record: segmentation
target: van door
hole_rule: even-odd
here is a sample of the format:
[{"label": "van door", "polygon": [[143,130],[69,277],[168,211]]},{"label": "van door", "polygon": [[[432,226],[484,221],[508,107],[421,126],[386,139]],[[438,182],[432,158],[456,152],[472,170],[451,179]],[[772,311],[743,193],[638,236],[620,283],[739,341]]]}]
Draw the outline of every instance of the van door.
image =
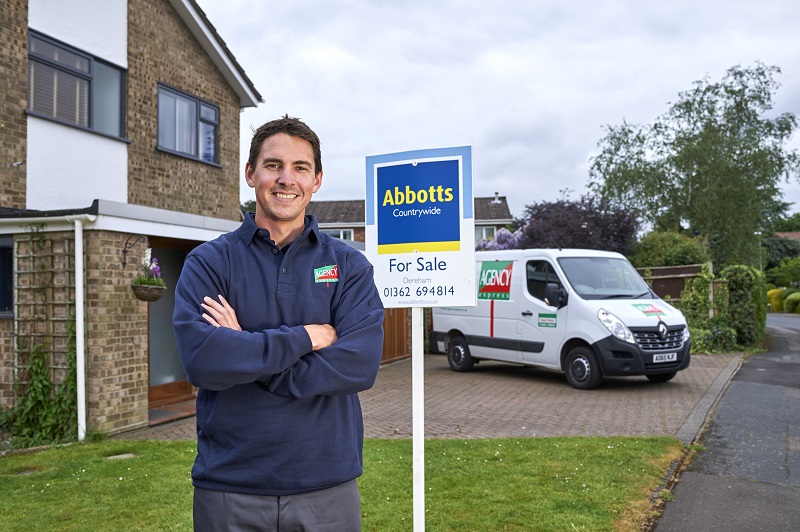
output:
[{"label": "van door", "polygon": [[565,338],[568,325],[567,321],[568,305],[559,309],[556,302],[546,302],[545,297],[545,289],[548,283],[555,283],[564,289],[564,284],[547,258],[538,259],[532,258],[525,261],[525,280],[520,308],[521,314],[518,321],[522,338],[522,358],[523,362],[560,369],[559,352],[560,347]]}]

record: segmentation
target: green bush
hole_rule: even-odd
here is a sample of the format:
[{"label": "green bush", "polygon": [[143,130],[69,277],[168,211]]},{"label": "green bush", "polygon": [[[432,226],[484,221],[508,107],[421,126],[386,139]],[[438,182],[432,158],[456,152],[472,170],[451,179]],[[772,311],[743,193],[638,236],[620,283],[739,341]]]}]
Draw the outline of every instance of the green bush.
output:
[{"label": "green bush", "polygon": [[699,237],[690,237],[684,234],[670,231],[654,231],[645,235],[637,242],[634,254],[630,258],[631,262],[636,268],[667,266],[678,266],[682,265],[706,263],[710,260],[704,241]]},{"label": "green bush", "polygon": [[[679,307],[686,317],[690,330],[692,345],[692,353],[714,353],[731,351],[736,345],[736,332],[727,324],[728,308],[728,294],[726,284],[718,283],[715,289],[713,302],[710,297],[711,285],[714,280],[707,264],[704,264],[699,275],[686,281],[684,289],[681,294]],[[712,313],[717,317],[709,318]]]},{"label": "green bush", "polygon": [[764,275],[757,269],[742,265],[727,266],[719,275],[728,281],[729,304],[728,313],[728,323],[736,332],[737,343],[743,346],[757,346],[763,339],[765,330],[767,302]]},{"label": "green bush", "polygon": [[693,353],[718,353],[729,352],[735,349],[736,345],[736,332],[725,323],[724,319],[720,318],[715,318],[708,321],[703,328],[695,328],[690,326],[690,330]]},{"label": "green bush", "polygon": [[796,313],[800,304],[800,292],[794,292],[787,297],[783,300],[784,306],[784,310],[789,313]]},{"label": "green bush", "polygon": [[784,290],[779,288],[774,288],[767,291],[767,297],[770,304],[771,310],[774,312],[783,312],[783,294]]},{"label": "green bush", "polygon": [[783,295],[784,302],[785,301],[787,297],[791,295],[791,294],[798,293],[800,292],[800,289],[793,287],[788,287],[790,288],[785,288],[782,295]]}]

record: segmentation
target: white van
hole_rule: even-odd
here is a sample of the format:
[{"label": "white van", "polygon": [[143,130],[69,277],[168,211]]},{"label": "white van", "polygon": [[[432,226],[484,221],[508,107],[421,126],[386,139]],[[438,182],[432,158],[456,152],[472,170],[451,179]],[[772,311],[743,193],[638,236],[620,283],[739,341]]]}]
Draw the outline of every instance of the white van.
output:
[{"label": "white van", "polygon": [[690,364],[690,339],[687,323],[682,313],[658,297],[623,255],[604,251],[569,249],[532,249],[476,252],[476,273],[478,297],[477,307],[434,308],[432,312],[431,351],[446,353],[451,368],[456,371],[470,371],[479,360],[496,360],[563,371],[569,384],[578,389],[592,389],[600,385],[604,377],[644,375],[653,382],[667,382]]}]

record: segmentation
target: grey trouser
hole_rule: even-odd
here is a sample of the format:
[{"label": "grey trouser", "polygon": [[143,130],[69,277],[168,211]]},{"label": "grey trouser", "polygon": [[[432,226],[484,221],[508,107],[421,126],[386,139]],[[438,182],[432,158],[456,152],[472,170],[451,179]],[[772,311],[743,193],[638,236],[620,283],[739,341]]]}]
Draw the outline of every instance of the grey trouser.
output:
[{"label": "grey trouser", "polygon": [[356,532],[361,531],[360,496],[356,479],[341,485],[322,490],[300,494],[277,497],[231,493],[195,488],[193,514],[195,531],[238,531],[242,530],[288,532],[326,532]]}]

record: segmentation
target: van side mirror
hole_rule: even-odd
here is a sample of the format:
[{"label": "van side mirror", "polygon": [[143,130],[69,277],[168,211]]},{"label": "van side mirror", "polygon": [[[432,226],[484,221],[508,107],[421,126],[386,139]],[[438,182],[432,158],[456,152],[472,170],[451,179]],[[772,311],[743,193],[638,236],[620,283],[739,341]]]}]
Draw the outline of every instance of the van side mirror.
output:
[{"label": "van side mirror", "polygon": [[556,283],[547,283],[545,290],[545,303],[551,306],[555,306],[559,308],[566,306],[568,299],[567,292]]}]

